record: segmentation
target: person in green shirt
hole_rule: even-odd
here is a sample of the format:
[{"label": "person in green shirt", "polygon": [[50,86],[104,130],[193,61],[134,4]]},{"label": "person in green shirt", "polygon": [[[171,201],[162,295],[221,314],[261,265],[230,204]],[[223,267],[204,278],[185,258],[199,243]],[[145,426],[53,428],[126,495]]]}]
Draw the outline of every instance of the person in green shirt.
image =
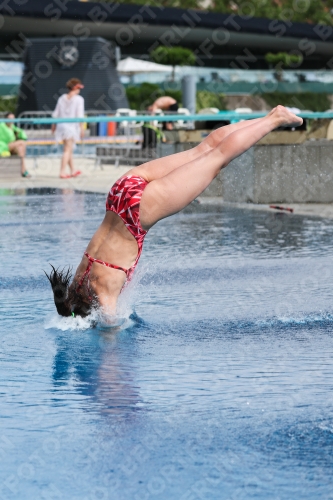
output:
[{"label": "person in green shirt", "polygon": [[[25,142],[27,138],[26,133],[21,129],[16,126],[12,123],[8,123],[0,122],[0,156],[7,156],[10,154],[14,154],[18,155],[21,159],[21,173],[22,177],[31,177],[26,168],[25,162],[26,146]],[[13,119],[16,117],[12,112],[8,112],[5,116],[6,118]]]}]

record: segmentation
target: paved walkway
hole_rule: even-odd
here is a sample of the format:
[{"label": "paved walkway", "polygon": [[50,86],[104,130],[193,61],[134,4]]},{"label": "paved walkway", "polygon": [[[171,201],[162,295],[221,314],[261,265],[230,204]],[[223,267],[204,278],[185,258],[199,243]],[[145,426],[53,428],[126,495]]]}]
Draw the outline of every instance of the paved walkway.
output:
[{"label": "paved walkway", "polygon": [[75,168],[82,171],[82,175],[74,178],[64,179],[59,179],[60,159],[46,158],[38,158],[37,168],[35,168],[33,160],[29,158],[27,160],[27,168],[32,176],[30,179],[22,178],[17,174],[18,168],[13,169],[13,175],[9,176],[7,168],[6,176],[2,178],[0,172],[0,188],[11,189],[46,188],[69,189],[79,190],[91,192],[107,193],[112,184],[122,175],[128,171],[131,167],[125,166],[114,167],[113,165],[103,165],[103,169],[99,168],[95,168],[95,162],[91,159],[75,159]]},{"label": "paved walkway", "polygon": [[[104,165],[103,169],[95,168],[93,159],[75,159],[75,166],[82,171],[82,175],[76,178],[62,179],[58,177],[60,163],[59,159],[47,158],[39,159],[37,168],[34,168],[33,160],[28,158],[27,162],[27,166],[32,175],[30,179],[21,178],[17,173],[18,169],[13,169],[13,175],[8,174],[8,169],[6,169],[6,176],[0,176],[0,189],[24,190],[30,188],[49,188],[69,190],[77,190],[107,194],[110,187],[119,177],[127,172],[132,167],[124,166],[116,167],[112,165]],[[333,204],[310,204],[288,204],[288,207],[293,208],[295,214],[322,217],[333,218]],[[199,200],[202,205],[224,205],[251,210],[274,211],[267,205],[261,205],[246,203],[229,203],[223,202],[222,198],[216,197],[200,197]]]}]

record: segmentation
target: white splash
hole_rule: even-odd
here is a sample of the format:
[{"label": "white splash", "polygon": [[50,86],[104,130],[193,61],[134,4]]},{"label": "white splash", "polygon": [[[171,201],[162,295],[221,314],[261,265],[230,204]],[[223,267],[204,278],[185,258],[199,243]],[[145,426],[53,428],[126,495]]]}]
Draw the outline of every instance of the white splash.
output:
[{"label": "white splash", "polygon": [[93,324],[95,317],[94,319],[95,314],[94,313],[85,318],[79,316],[75,317],[65,317],[61,316],[56,313],[52,313],[49,317],[46,318],[44,325],[44,329],[57,329],[63,331],[86,330],[91,328]]},{"label": "white splash", "polygon": [[94,311],[92,314],[85,318],[79,317],[63,317],[55,313],[46,318],[44,325],[44,329],[55,329],[63,331],[84,331],[92,328],[96,328],[99,330],[107,330],[117,332],[127,329],[135,324],[135,320],[131,318],[133,312],[131,309],[126,315],[118,313],[114,315],[107,315],[99,311]]},{"label": "white splash", "polygon": [[132,326],[136,321],[130,318],[134,311],[133,304],[137,295],[142,293],[142,286],[140,283],[140,277],[144,274],[141,269],[141,273],[136,272],[134,278],[126,286],[123,290],[118,299],[116,314],[107,314],[99,309],[94,309],[90,315],[85,318],[79,316],[73,317],[62,317],[55,312],[46,318],[44,325],[44,329],[57,329],[63,331],[82,331],[94,328],[101,330],[107,330],[117,332],[124,330]]}]

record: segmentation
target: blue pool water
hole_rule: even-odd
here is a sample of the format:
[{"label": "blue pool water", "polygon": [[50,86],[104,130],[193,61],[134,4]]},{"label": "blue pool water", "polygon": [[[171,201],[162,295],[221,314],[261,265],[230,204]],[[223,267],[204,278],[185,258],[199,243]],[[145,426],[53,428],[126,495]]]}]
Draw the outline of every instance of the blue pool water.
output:
[{"label": "blue pool water", "polygon": [[67,192],[41,195],[33,192],[0,197],[0,317],[0,499],[148,500],[257,499],[328,499],[332,498],[333,442],[332,360],[333,350],[333,220],[228,208],[212,208],[207,213],[197,204],[175,217],[163,221],[149,232],[136,278],[123,295],[121,308],[124,325],[111,331],[90,327],[86,322],[60,318],[55,315],[50,288],[42,270],[54,265],[77,264],[88,241],[103,216],[105,196]]}]

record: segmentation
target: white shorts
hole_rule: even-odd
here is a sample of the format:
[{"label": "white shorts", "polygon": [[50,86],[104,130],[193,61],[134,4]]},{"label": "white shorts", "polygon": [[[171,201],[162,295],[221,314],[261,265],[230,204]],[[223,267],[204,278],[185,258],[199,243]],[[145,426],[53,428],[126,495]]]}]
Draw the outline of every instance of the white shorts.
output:
[{"label": "white shorts", "polygon": [[58,123],[56,126],[55,134],[55,138],[57,142],[62,142],[60,141],[66,140],[73,139],[74,142],[80,141],[80,124],[78,123]]}]

